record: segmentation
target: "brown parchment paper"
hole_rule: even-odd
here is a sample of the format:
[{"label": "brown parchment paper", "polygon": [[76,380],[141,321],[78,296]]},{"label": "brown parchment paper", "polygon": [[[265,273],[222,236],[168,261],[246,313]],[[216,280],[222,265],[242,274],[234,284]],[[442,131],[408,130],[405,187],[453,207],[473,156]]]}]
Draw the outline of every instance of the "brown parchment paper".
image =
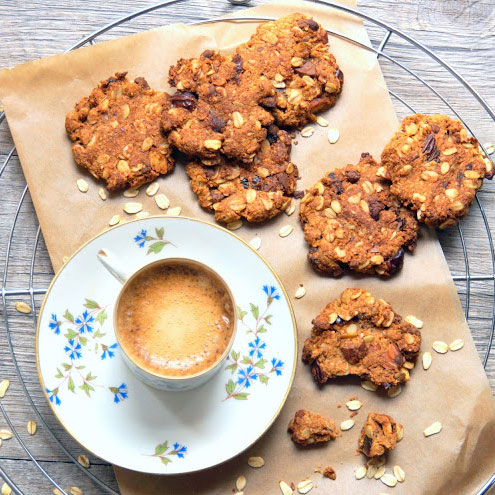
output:
[{"label": "brown parchment paper", "polygon": [[[215,495],[231,493],[236,479],[241,473],[248,478],[245,494],[279,494],[278,481],[297,482],[309,475],[315,481],[314,495],[331,493],[472,494],[495,470],[495,408],[490,388],[474,346],[445,260],[434,232],[423,229],[416,253],[407,256],[401,273],[388,281],[348,275],[337,281],[316,275],[306,261],[307,247],[296,215],[283,215],[264,225],[245,226],[236,232],[248,241],[256,234],[262,238],[261,251],[281,277],[290,296],[302,282],[307,287],[307,296],[293,302],[298,328],[300,350],[310,331],[312,318],[347,286],[368,287],[376,296],[386,298],[401,315],[413,314],[423,320],[423,349],[433,352],[433,365],[425,372],[419,362],[410,380],[396,399],[363,390],[356,379],[337,380],[319,390],[312,379],[308,367],[299,362],[292,391],[277,421],[257,444],[226,464],[200,473],[171,477],[150,476],[115,468],[123,495],[188,494]],[[252,23],[229,23],[187,28],[182,25],[168,26],[0,71],[0,94],[55,271],[62,265],[62,258],[106,227],[110,217],[121,212],[126,199],[116,194],[103,203],[96,194],[100,185],[73,162],[70,145],[64,129],[64,115],[101,80],[117,71],[128,70],[130,77],[144,76],[155,89],[167,89],[166,77],[169,66],[181,57],[197,56],[203,49],[219,47],[226,51],[248,38],[256,26]],[[374,55],[333,36],[329,42],[345,75],[344,91],[336,107],[324,115],[340,132],[340,141],[331,146],[326,139],[327,129],[315,126],[315,134],[309,139],[298,137],[299,144],[294,147],[292,157],[302,173],[299,189],[308,188],[329,169],[357,161],[361,152],[369,151],[377,158],[397,126],[397,120]],[[388,473],[396,463],[406,471],[406,482],[390,489],[377,480],[355,480],[353,470],[365,461],[355,453],[359,431],[369,411],[386,412],[405,425],[404,439],[388,458]],[[302,450],[293,445],[286,432],[287,422],[298,408],[308,408],[332,417],[338,424],[350,415],[343,404],[353,395],[363,402],[355,427],[327,446]],[[362,22],[335,10],[297,1],[284,1],[243,11],[240,15],[278,17],[297,10],[313,16],[326,27],[369,44]],[[200,209],[189,187],[183,167],[180,163],[172,176],[159,179],[161,189],[170,197],[173,206],[182,205],[182,214],[213,221],[213,217]],[[430,349],[434,339],[449,342],[462,337],[466,343],[462,350],[440,356]],[[332,465],[337,471],[337,481],[329,481],[312,471],[318,466]],[[441,434],[426,439],[421,432],[434,421],[443,422]],[[249,455],[261,455],[267,463],[262,469],[248,468],[246,461]],[[160,213],[152,199],[141,192],[137,198],[151,214]],[[78,193],[75,182],[84,175],[91,186],[87,194]],[[294,225],[294,232],[283,240],[277,233],[284,224]],[[239,410],[248,404],[239,402]]]}]

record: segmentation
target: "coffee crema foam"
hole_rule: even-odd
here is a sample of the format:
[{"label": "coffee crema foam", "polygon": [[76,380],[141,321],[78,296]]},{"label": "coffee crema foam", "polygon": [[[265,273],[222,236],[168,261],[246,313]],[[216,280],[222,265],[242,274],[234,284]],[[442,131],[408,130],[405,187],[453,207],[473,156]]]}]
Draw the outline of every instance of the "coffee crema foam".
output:
[{"label": "coffee crema foam", "polygon": [[219,277],[200,266],[184,261],[166,262],[162,265],[158,264],[141,271],[125,288],[120,298],[117,316],[117,326],[121,344],[131,359],[143,369],[165,376],[190,376],[210,368],[221,357],[229,343],[233,332],[235,316],[230,297]]}]

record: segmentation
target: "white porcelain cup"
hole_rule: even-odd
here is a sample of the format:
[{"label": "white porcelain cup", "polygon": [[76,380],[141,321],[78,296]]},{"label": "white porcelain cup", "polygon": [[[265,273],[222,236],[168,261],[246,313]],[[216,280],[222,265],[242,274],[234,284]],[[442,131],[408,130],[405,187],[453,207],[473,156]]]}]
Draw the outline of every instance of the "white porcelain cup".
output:
[{"label": "white porcelain cup", "polygon": [[[230,352],[235,337],[237,326],[237,319],[235,315],[235,302],[229,287],[218,273],[206,265],[195,260],[179,257],[160,259],[147,264],[132,273],[128,274],[117,256],[107,249],[100,249],[96,257],[103,265],[122,285],[115,302],[113,318],[115,335],[122,352],[123,360],[131,370],[143,383],[157,389],[167,391],[180,391],[189,390],[201,386],[214,376],[222,367]],[[195,374],[180,376],[170,376],[154,372],[139,365],[126,350],[121,341],[117,318],[121,296],[132,280],[144,270],[156,265],[161,266],[180,263],[198,267],[214,275],[221,284],[229,297],[233,315],[233,326],[231,338],[222,355],[209,367]]]}]

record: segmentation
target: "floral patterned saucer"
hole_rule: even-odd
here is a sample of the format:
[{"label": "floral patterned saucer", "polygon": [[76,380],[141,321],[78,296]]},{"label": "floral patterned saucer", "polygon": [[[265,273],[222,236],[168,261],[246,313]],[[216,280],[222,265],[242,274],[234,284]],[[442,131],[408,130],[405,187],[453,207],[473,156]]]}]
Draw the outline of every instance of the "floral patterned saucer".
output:
[{"label": "floral patterned saucer", "polygon": [[[231,232],[212,224],[184,217],[152,217],[122,224],[94,238],[77,251],[54,278],[41,308],[36,337],[37,360],[39,379],[55,415],[70,434],[89,451],[113,464],[141,472],[163,474],[185,473],[210,467],[225,461],[240,453],[262,436],[277,417],[287,397],[295,372],[297,340],[295,322],[289,300],[277,276],[260,255]],[[204,385],[194,390],[179,392],[162,392],[148,387],[138,380],[123,362],[113,331],[113,305],[120,286],[96,258],[100,248],[111,249],[131,272],[153,259],[179,256],[195,259],[213,268],[231,288],[238,307],[238,331],[229,357],[223,369]]]}]

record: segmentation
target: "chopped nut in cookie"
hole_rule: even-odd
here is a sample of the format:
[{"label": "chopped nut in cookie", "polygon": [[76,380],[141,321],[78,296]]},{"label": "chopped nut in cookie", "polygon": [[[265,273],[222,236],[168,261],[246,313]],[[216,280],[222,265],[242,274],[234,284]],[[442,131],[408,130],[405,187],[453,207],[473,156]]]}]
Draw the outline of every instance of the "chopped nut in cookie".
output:
[{"label": "chopped nut in cookie", "polygon": [[367,420],[361,431],[359,442],[359,447],[358,451],[369,457],[376,457],[385,454],[388,450],[394,450],[399,439],[398,431],[403,429],[402,425],[396,424],[393,418],[385,414],[373,413],[369,413]]},{"label": "chopped nut in cookie", "polygon": [[291,437],[294,442],[305,446],[334,440],[340,433],[333,422],[327,418],[308,410],[300,410],[295,413],[294,418],[289,422],[288,431],[291,435]]}]

